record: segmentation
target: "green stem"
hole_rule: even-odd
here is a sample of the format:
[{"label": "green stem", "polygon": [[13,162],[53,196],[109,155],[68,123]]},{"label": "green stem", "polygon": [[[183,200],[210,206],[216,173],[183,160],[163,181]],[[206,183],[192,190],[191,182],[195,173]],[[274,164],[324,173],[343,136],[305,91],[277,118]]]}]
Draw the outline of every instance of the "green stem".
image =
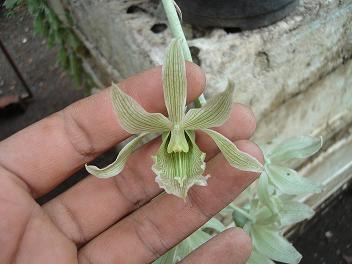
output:
[{"label": "green stem", "polygon": [[[184,55],[186,60],[192,62],[192,58],[191,53],[186,40],[180,21],[176,10],[174,5],[174,1],[172,0],[162,0],[163,5],[169,24],[170,29],[172,33],[175,38],[180,38],[183,40],[182,43],[182,47]],[[196,107],[199,107],[205,104],[206,100],[203,94],[201,94],[194,102]]]}]

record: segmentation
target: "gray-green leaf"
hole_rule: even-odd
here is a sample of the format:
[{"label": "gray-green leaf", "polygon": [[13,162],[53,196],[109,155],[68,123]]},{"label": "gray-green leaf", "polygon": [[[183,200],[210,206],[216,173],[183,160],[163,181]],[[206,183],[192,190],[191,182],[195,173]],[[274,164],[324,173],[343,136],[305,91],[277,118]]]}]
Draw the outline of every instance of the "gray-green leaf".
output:
[{"label": "gray-green leaf", "polygon": [[249,259],[248,259],[246,264],[275,264],[275,263],[265,256],[261,254],[254,249],[251,254]]},{"label": "gray-green leaf", "polygon": [[295,195],[307,193],[319,193],[321,190],[320,186],[312,182],[308,179],[301,176],[294,170],[289,168],[278,166],[271,164],[266,166],[266,171],[271,181],[282,193],[287,194]]},{"label": "gray-green leaf", "polygon": [[265,171],[260,175],[258,185],[258,196],[259,200],[269,208],[274,214],[278,214],[278,208],[274,200],[272,199],[271,199],[269,191],[269,184],[268,177]]},{"label": "gray-green leaf", "polygon": [[91,165],[85,165],[87,171],[93,175],[99,178],[107,178],[115,176],[120,173],[123,169],[125,165],[130,154],[134,152],[139,146],[139,145],[146,134],[142,134],[131,141],[121,150],[116,159],[113,163],[104,168],[101,169],[95,166]]},{"label": "gray-green leaf", "polygon": [[170,250],[158,259],[157,260],[152,263],[154,264],[175,264],[180,261],[204,243],[208,241],[211,237],[210,235],[198,229],[197,231]]},{"label": "gray-green leaf", "polygon": [[232,97],[234,89],[234,85],[232,81],[228,80],[228,85],[225,91],[217,95],[209,100],[203,107],[199,108],[192,109],[187,112],[183,125],[183,128],[187,130],[203,129],[207,128],[216,127],[222,125],[226,121],[229,116],[231,110],[232,102]]},{"label": "gray-green leaf", "polygon": [[281,212],[281,224],[282,226],[286,226],[297,223],[303,220],[311,218],[314,214],[314,210],[312,209],[307,205],[306,204],[294,201],[289,200],[283,202],[283,207]]},{"label": "gray-green leaf", "polygon": [[295,264],[299,263],[302,257],[300,253],[294,248],[292,244],[288,242],[285,238],[278,233],[278,231],[272,230],[263,226],[252,226],[251,233],[252,240],[254,248],[258,250],[258,252],[271,259],[285,263],[291,264]]},{"label": "gray-green leaf", "polygon": [[167,131],[171,128],[172,124],[170,122],[166,117],[159,113],[149,113],[144,110],[134,99],[122,91],[117,85],[113,83],[112,86],[112,102],[122,127],[128,132],[132,134],[149,133],[155,133]]},{"label": "gray-green leaf", "polygon": [[219,148],[226,159],[232,166],[238,169],[245,171],[258,172],[262,172],[263,168],[262,164],[256,159],[250,155],[246,153],[239,150],[234,143],[219,133],[213,130],[207,129],[201,129],[211,137]]},{"label": "gray-green leaf", "polygon": [[302,136],[298,137],[294,137],[283,142],[277,146],[270,152],[268,156],[269,160],[273,163],[279,163],[292,160],[297,158],[302,159],[309,157],[315,153],[321,148],[323,141],[322,137],[317,138],[309,136]]}]

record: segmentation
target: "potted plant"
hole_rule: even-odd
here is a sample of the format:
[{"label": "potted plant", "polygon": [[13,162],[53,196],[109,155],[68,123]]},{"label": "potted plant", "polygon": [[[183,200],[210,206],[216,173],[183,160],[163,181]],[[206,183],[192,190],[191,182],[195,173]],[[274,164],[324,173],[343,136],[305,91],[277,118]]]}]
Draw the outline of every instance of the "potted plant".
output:
[{"label": "potted plant", "polygon": [[211,27],[234,27],[244,30],[257,28],[271,24],[283,18],[297,6],[299,1],[297,0],[215,0],[176,0],[176,2],[182,11],[184,21],[195,25]]}]

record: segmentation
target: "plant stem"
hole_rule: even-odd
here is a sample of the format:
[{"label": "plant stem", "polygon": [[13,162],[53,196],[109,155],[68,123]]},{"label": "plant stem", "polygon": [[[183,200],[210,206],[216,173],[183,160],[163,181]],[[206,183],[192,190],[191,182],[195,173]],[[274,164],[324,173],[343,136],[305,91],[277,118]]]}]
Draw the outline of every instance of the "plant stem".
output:
[{"label": "plant stem", "polygon": [[[191,53],[186,40],[180,21],[176,10],[174,5],[174,1],[172,0],[162,0],[163,5],[169,24],[169,26],[173,36],[176,38],[180,38],[183,40],[182,43],[183,54],[184,54],[186,60],[192,62],[192,58]],[[205,104],[206,100],[203,94],[201,94],[194,102],[196,107],[200,107]]]}]

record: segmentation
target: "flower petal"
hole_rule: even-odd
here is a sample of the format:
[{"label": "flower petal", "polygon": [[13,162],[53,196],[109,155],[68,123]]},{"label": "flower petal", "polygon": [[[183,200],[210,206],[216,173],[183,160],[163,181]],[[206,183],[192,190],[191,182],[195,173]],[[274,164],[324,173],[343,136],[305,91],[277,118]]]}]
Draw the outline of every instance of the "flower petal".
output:
[{"label": "flower petal", "polygon": [[167,146],[170,140],[170,132],[162,138],[163,140],[159,150],[154,158],[154,164],[152,169],[157,176],[156,181],[167,193],[172,194],[185,199],[189,188],[195,185],[207,186],[207,177],[202,176],[205,169],[205,161],[204,163],[205,153],[201,152],[188,132],[186,135],[189,145],[189,152],[177,152],[167,153]]},{"label": "flower petal", "polygon": [[187,89],[186,72],[184,56],[182,51],[181,44],[182,39],[173,39],[166,51],[166,55],[162,70],[163,72],[163,80],[164,98],[170,121],[175,124],[180,124],[184,117],[186,103]]},{"label": "flower petal", "polygon": [[219,133],[213,130],[207,129],[201,129],[206,133],[212,138],[223,154],[227,160],[232,166],[244,171],[261,172],[263,171],[263,167],[261,163],[256,159],[248,154],[239,150],[234,143]]},{"label": "flower petal", "polygon": [[285,161],[289,161],[297,158],[301,159],[306,158],[312,155],[318,151],[322,147],[323,142],[322,136],[318,138],[309,136],[302,136],[298,137],[294,137],[283,142],[277,146],[270,152],[268,156],[269,160],[273,163],[279,163]]},{"label": "flower petal", "polygon": [[322,190],[320,186],[312,182],[308,179],[301,176],[294,170],[289,168],[278,166],[271,164],[266,166],[266,171],[271,181],[282,193],[286,194],[295,195],[307,193],[318,193]]},{"label": "flower petal", "polygon": [[111,164],[101,169],[95,166],[91,165],[85,165],[87,171],[91,174],[99,178],[107,178],[115,176],[120,173],[123,169],[127,161],[129,155],[135,151],[139,146],[142,140],[147,134],[141,134],[141,135],[135,138],[126,145],[119,153],[115,161]]},{"label": "flower petal", "polygon": [[232,97],[234,89],[234,85],[232,81],[229,80],[226,90],[212,98],[202,107],[189,110],[186,115],[184,120],[183,127],[184,129],[189,130],[201,129],[219,126],[223,124],[229,116],[231,110],[232,102]]},{"label": "flower petal", "polygon": [[253,225],[251,229],[251,236],[254,248],[260,253],[269,258],[274,260],[279,261],[284,263],[295,264],[299,263],[302,257],[300,253],[294,248],[292,244],[287,241],[284,237],[280,235],[278,231],[272,230],[266,227],[262,226],[257,226]]},{"label": "flower petal", "polygon": [[142,108],[134,99],[122,91],[117,85],[113,83],[112,86],[112,101],[115,111],[117,114],[122,127],[128,132],[132,134],[149,133],[156,133],[166,131],[170,129],[172,125],[166,117],[159,113],[149,113]]}]

